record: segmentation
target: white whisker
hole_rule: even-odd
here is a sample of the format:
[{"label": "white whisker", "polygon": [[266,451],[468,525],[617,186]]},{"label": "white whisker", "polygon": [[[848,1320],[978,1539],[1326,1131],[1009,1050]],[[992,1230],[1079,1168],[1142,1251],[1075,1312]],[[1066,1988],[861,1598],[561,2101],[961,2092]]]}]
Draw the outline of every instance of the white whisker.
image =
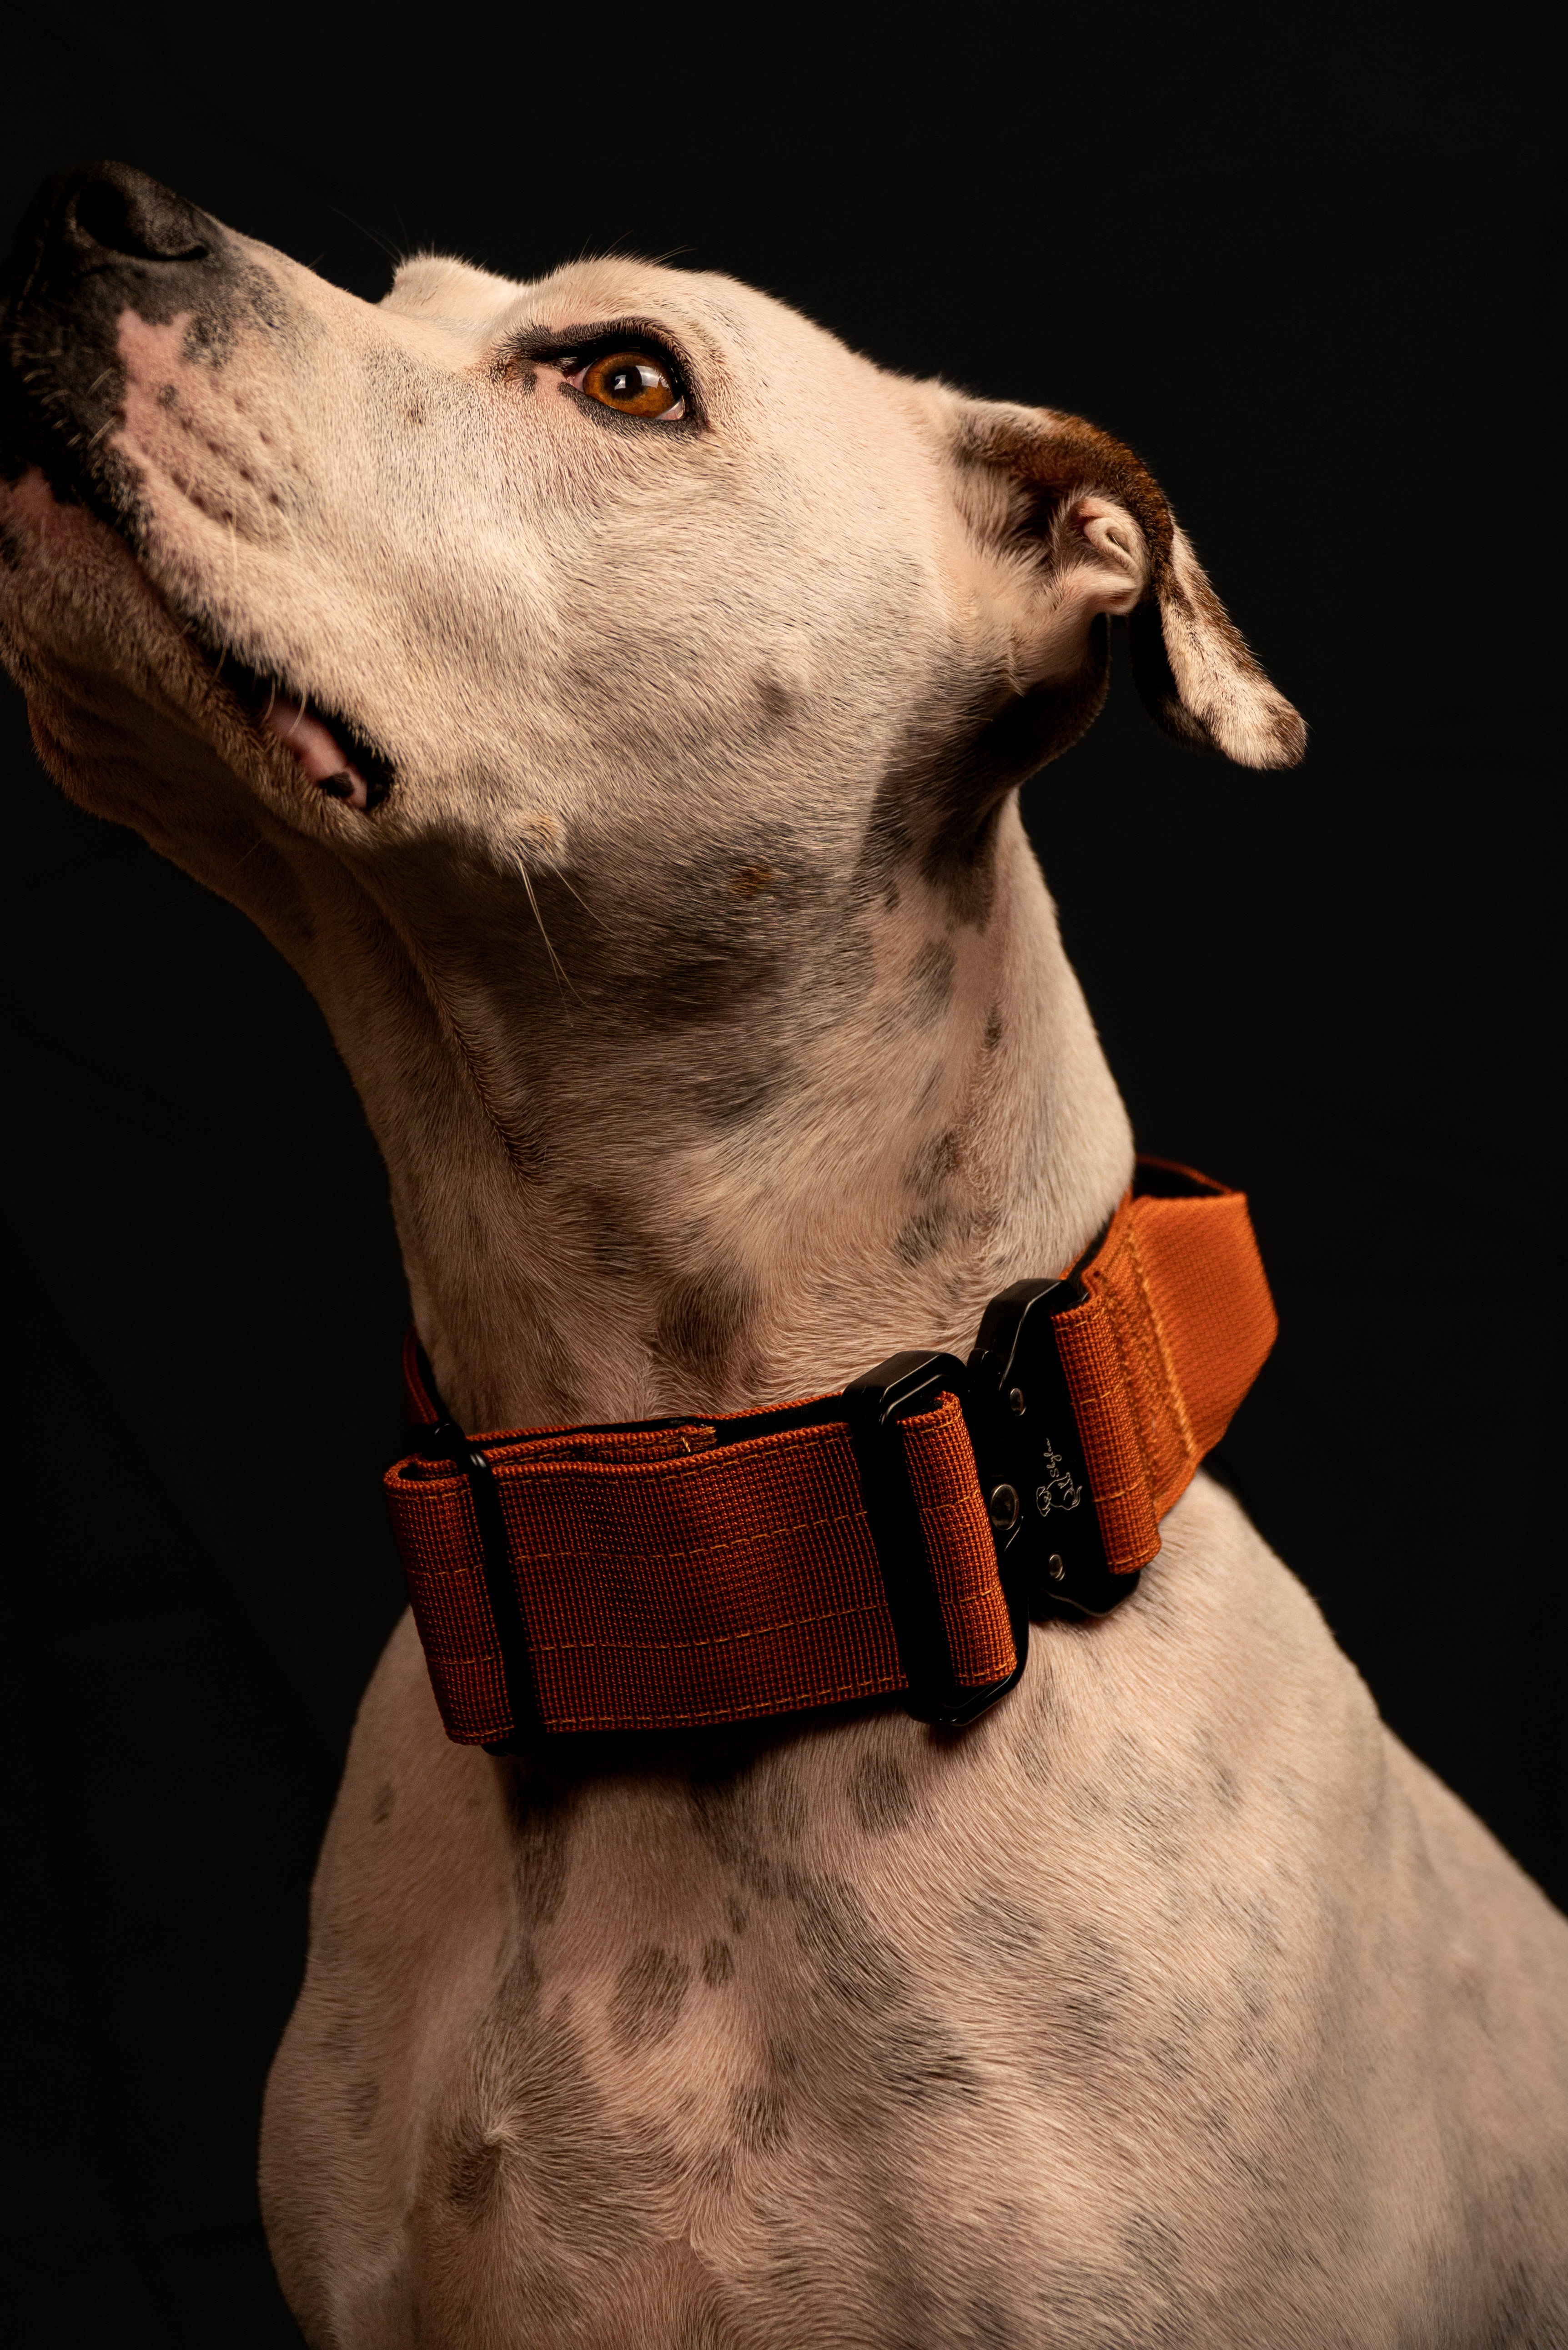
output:
[{"label": "white whisker", "polygon": [[557,869],[553,872],[552,878],[571,894],[586,913],[602,928],[609,928],[604,920],[571,883],[565,874]]},{"label": "white whisker", "polygon": [[517,868],[526,892],[531,909],[559,986],[564,989],[568,986],[580,1002],[584,1001],[566,970],[549,939],[543,921],[532,878],[524,866],[520,861]]}]

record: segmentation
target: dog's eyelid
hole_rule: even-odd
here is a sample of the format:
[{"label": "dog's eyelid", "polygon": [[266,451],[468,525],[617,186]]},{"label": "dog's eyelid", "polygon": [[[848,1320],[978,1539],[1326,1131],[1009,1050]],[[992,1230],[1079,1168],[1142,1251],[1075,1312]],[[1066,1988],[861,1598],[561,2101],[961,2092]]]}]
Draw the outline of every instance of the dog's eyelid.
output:
[{"label": "dog's eyelid", "polygon": [[551,355],[544,363],[558,369],[564,374],[580,373],[601,359],[612,356],[652,359],[664,372],[680,396],[687,390],[687,370],[675,353],[659,338],[644,334],[618,333],[575,344],[569,349]]},{"label": "dog's eyelid", "polygon": [[524,328],[512,338],[504,360],[510,366],[546,368],[568,376],[610,354],[645,355],[658,361],[669,375],[677,395],[690,405],[698,397],[691,362],[676,340],[654,322],[630,317],[576,327],[554,336],[541,327]]}]

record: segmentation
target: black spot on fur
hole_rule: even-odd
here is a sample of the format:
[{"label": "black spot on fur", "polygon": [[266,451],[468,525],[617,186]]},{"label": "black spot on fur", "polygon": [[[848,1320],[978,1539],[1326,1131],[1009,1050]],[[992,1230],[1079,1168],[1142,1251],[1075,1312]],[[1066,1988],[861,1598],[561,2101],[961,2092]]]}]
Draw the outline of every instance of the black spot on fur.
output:
[{"label": "black spot on fur", "polygon": [[961,1159],[961,1141],[956,1130],[949,1129],[932,1138],[920,1147],[905,1170],[903,1179],[905,1185],[919,1197],[929,1200],[940,1195],[960,1166]]},{"label": "black spot on fur", "polygon": [[1122,1956],[1108,1938],[1087,1927],[1074,1932],[1067,1950],[1059,1960],[1055,1988],[1060,2008],[1079,2049],[1095,2057],[1111,2057],[1122,2045],[1124,2015],[1134,1985]]},{"label": "black spot on fur", "polygon": [[611,2035],[618,2047],[627,2052],[660,2045],[677,2028],[691,1977],[691,1969],[683,1959],[657,1946],[645,1945],[623,1967],[610,2007]]},{"label": "black spot on fur", "polygon": [[[713,1754],[710,1775],[693,1773],[689,1795],[698,1832],[721,1863],[737,1875],[751,1892],[767,1898],[776,1896],[781,1885],[772,1848],[762,1834],[756,1789],[752,1777],[755,1756],[724,1765],[722,1748]],[[747,1916],[743,1906],[735,1901],[731,1909],[732,1930],[741,1932]]]},{"label": "black spot on fur", "polygon": [[981,1965],[993,1969],[999,1960],[1010,1961],[1019,1971],[1032,1971],[1038,1966],[1044,1931],[1040,1918],[1014,1896],[996,1888],[978,1893],[960,1918],[964,1940],[979,1954]]},{"label": "black spot on fur", "polygon": [[1162,2295],[1168,2294],[1178,2279],[1182,2263],[1184,2247],[1182,2234],[1171,2221],[1146,2210],[1134,2215],[1122,2228],[1122,2243],[1134,2268],[1160,2290]]},{"label": "black spot on fur", "polygon": [[347,2019],[339,2018],[332,2022],[322,2032],[317,2044],[321,2054],[336,2065],[346,2063],[353,2054],[355,2040],[353,2026]]},{"label": "black spot on fur", "polygon": [[750,1279],[734,1268],[717,1263],[701,1274],[675,1283],[665,1292],[654,1339],[654,1353],[660,1360],[685,1374],[705,1381],[721,1380],[732,1372],[757,1308],[756,1292]]},{"label": "black spot on fur", "polygon": [[794,691],[774,677],[763,673],[758,681],[758,701],[764,723],[772,729],[790,721],[794,714],[799,698]]},{"label": "black spot on fur", "polygon": [[930,1026],[947,1008],[953,993],[955,957],[952,947],[945,941],[927,941],[918,951],[910,973],[909,1004],[913,1021],[921,1027]]},{"label": "black spot on fur", "polygon": [[1019,2339],[997,2304],[987,2298],[976,2302],[971,2309],[968,2339],[974,2346],[974,2350],[1014,2350]]},{"label": "black spot on fur", "polygon": [[885,2093],[898,2103],[915,2106],[970,2102],[984,2095],[984,2080],[976,2064],[937,2017],[912,2010],[899,2016],[897,2030],[883,2033],[872,2044],[873,2067]]},{"label": "black spot on fur", "polygon": [[902,1225],[894,1237],[893,1253],[900,1263],[911,1268],[916,1267],[940,1253],[950,1239],[954,1228],[954,1219],[951,1211],[946,1205],[932,1205],[920,1210]]},{"label": "black spot on fur", "polygon": [[529,2014],[537,2002],[542,1980],[535,1949],[531,1939],[524,1937],[519,1939],[506,1973],[506,1993],[519,2017]]},{"label": "black spot on fur", "polygon": [[348,2118],[350,2134],[356,2137],[364,2137],[373,2125],[381,2096],[381,2085],[378,2078],[371,2077],[356,2084],[349,2092]]},{"label": "black spot on fur", "polygon": [[951,1197],[951,1180],[961,1163],[961,1142],[956,1131],[950,1129],[929,1139],[916,1153],[904,1170],[903,1182],[921,1203],[895,1234],[893,1249],[899,1262],[913,1267],[940,1252],[953,1238],[961,1213]]},{"label": "black spot on fur", "polygon": [[738,2144],[750,2150],[772,2151],[784,2143],[789,2133],[784,2099],[776,2091],[765,2086],[750,2086],[736,2091],[732,2098],[731,2111]]},{"label": "black spot on fur", "polygon": [[514,1866],[514,1884],[520,1914],[526,1924],[535,1927],[550,1923],[558,1913],[565,1890],[569,1852],[569,1822],[562,1816],[551,1815],[531,1824],[518,1839]]},{"label": "black spot on fur", "polygon": [[1000,1005],[992,1005],[988,1011],[983,1035],[984,1049],[989,1053],[995,1050],[1001,1042],[1005,1029],[1004,1017]]},{"label": "black spot on fur", "polygon": [[867,1834],[880,1834],[903,1824],[913,1814],[914,1800],[903,1768],[891,1758],[869,1754],[857,1764],[850,1778],[850,1799],[860,1825]]},{"label": "black spot on fur", "polygon": [[801,1880],[793,1891],[798,1909],[796,1933],[800,1947],[815,1960],[825,1985],[841,2002],[875,2016],[908,1997],[909,1971],[892,1946],[871,1929],[859,1896],[853,1887],[837,1880]]},{"label": "black spot on fur", "polygon": [[701,1955],[701,1968],[703,1982],[711,1988],[717,1988],[731,1980],[734,1971],[734,1958],[730,1943],[722,1939],[711,1939],[705,1946]]},{"label": "black spot on fur", "polygon": [[646,1278],[654,1254],[645,1228],[628,1214],[625,1204],[608,1193],[584,1190],[575,1202],[578,1227],[587,1235],[590,1256],[595,1271],[607,1279],[633,1281]]},{"label": "black spot on fur", "polygon": [[[591,2242],[602,2270],[612,2267],[648,2241],[660,2197],[667,2191],[670,2158],[653,2135],[618,2122],[607,2109],[564,1999],[549,2010],[536,1998],[521,2007],[511,1978],[501,1983],[450,2084],[450,2105],[431,2142],[431,2182],[444,2202],[471,2230],[523,2211],[526,2223],[511,2234],[509,2258],[525,2269],[530,2308],[560,2318],[570,2289],[561,2253]],[[415,2195],[416,2229],[421,2199]]]},{"label": "black spot on fur", "polygon": [[709,1064],[691,1074],[690,1091],[699,1111],[719,1128],[742,1125],[755,1118],[790,1082],[791,1062],[772,1040],[761,1039],[739,1052],[732,1043],[720,1064]]},{"label": "black spot on fur", "polygon": [[1156,2034],[1146,2043],[1147,2059],[1152,2069],[1170,2082],[1189,2078],[1194,2069],[1193,2053],[1181,2041],[1164,2035]]}]

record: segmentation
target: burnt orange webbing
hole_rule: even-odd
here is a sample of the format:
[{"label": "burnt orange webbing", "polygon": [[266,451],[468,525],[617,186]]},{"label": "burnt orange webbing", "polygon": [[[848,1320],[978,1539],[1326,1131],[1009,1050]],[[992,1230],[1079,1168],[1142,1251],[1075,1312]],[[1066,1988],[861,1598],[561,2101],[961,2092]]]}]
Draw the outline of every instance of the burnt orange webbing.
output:
[{"label": "burnt orange webbing", "polygon": [[[624,1431],[518,1431],[476,1438],[493,1468],[542,1725],[550,1731],[664,1729],[732,1721],[900,1691],[905,1686],[846,1422],[835,1420],[745,1439],[742,1415]],[[1127,1196],[1083,1274],[1087,1297],[1054,1323],[1109,1565],[1126,1573],[1146,1565],[1159,1550],[1158,1523],[1224,1430],[1272,1345],[1276,1321],[1242,1196],[1198,1180],[1199,1196]],[[462,1743],[504,1742],[514,1731],[470,1482],[447,1464],[411,1454],[389,1471],[386,1490],[435,1694],[449,1736]],[[900,1424],[904,1451],[958,1682],[975,1689],[1003,1679],[1014,1665],[1013,1641],[967,1428],[957,1399],[945,1393],[934,1409]],[[410,1340],[406,1360],[416,1421],[435,1421]]]}]

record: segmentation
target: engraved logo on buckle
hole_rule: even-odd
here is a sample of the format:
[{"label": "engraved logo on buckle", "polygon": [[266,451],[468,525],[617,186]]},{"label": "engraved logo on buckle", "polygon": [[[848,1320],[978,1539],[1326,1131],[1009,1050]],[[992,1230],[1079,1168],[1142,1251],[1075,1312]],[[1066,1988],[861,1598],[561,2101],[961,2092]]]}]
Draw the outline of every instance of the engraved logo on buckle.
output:
[{"label": "engraved logo on buckle", "polygon": [[1037,1510],[1043,1517],[1050,1515],[1054,1510],[1063,1512],[1075,1509],[1081,1502],[1083,1489],[1064,1465],[1060,1455],[1047,1441],[1044,1449],[1044,1461],[1046,1473],[1044,1481],[1036,1487],[1034,1498]]}]

